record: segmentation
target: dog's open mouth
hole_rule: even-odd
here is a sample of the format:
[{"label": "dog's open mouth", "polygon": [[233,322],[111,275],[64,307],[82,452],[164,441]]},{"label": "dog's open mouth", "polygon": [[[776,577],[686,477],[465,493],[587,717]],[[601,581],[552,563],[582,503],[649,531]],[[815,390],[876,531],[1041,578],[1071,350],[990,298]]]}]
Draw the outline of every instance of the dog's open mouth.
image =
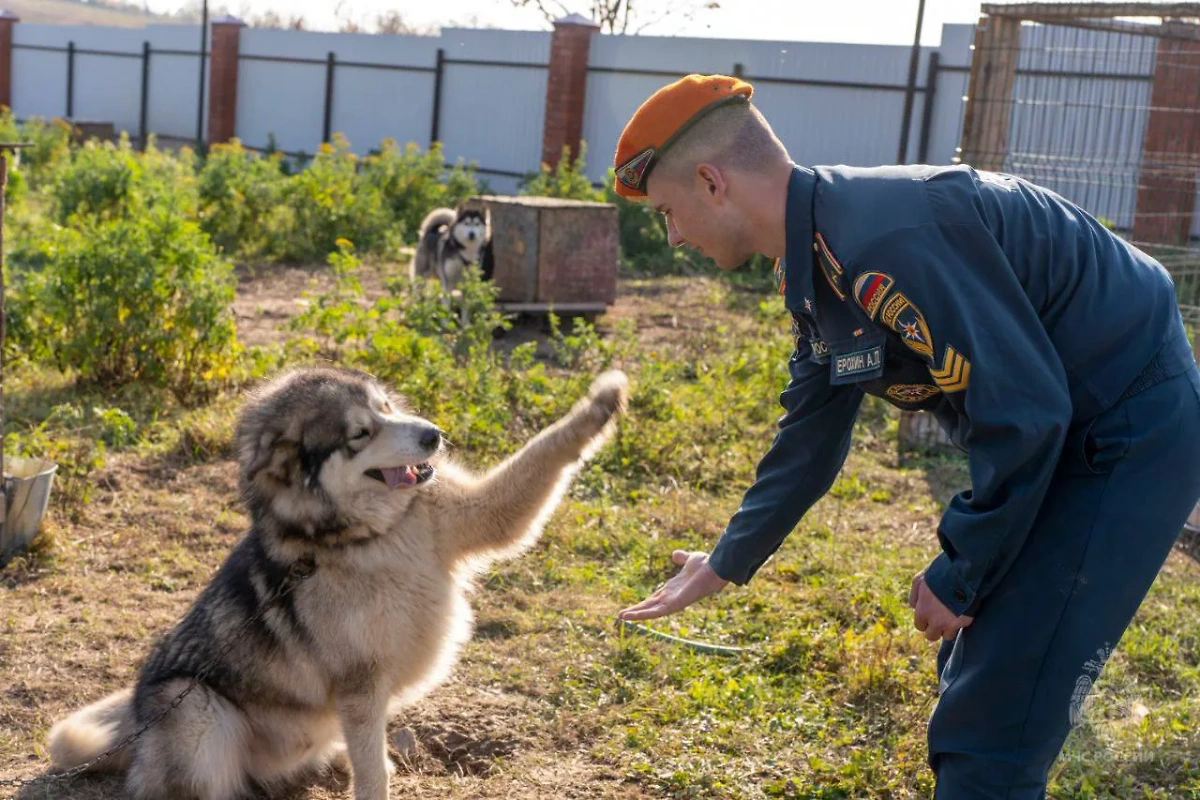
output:
[{"label": "dog's open mouth", "polygon": [[434,475],[434,469],[428,462],[415,465],[406,465],[397,467],[375,468],[367,470],[364,474],[385,484],[392,489],[416,486],[429,480]]}]

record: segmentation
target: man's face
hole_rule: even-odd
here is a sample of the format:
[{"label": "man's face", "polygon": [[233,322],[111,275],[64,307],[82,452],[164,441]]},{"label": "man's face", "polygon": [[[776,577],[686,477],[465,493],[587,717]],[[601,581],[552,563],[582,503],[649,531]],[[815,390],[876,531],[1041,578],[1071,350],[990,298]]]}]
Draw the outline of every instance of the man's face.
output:
[{"label": "man's face", "polygon": [[729,199],[724,178],[713,166],[699,165],[690,179],[678,180],[670,176],[652,173],[646,187],[649,203],[665,216],[670,244],[674,247],[685,245],[711,259],[723,270],[733,270],[745,262],[752,253],[747,250],[740,215]]}]

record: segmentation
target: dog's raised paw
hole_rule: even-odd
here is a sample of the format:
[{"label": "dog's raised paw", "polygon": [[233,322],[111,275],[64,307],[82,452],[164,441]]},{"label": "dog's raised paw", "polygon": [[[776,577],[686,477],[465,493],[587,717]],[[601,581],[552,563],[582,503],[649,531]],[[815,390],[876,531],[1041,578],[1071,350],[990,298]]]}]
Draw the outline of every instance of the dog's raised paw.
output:
[{"label": "dog's raised paw", "polygon": [[610,370],[597,377],[590,386],[589,397],[593,405],[601,409],[609,417],[624,413],[627,408],[629,396],[629,379],[622,370]]}]

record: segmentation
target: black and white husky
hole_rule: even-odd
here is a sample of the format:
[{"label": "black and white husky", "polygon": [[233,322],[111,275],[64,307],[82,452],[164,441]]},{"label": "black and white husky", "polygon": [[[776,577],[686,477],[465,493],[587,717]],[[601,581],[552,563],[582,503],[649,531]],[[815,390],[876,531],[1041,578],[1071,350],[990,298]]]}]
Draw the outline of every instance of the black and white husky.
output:
[{"label": "black and white husky", "polygon": [[421,223],[416,251],[411,266],[411,278],[437,276],[445,292],[450,292],[456,288],[468,264],[480,265],[485,249],[490,241],[490,228],[485,213],[477,209],[466,209],[458,211],[447,208],[437,208],[430,212]]},{"label": "black and white husky", "polygon": [[[332,766],[352,773],[355,800],[387,800],[391,765],[386,752],[386,725],[392,711],[428,692],[446,678],[473,629],[468,593],[482,569],[531,548],[581,466],[608,438],[628,405],[628,380],[619,370],[600,375],[569,412],[534,436],[506,460],[488,470],[472,470],[446,455],[440,429],[411,411],[405,399],[366,374],[331,368],[315,368],[285,373],[252,395],[238,420],[238,470],[251,525],[180,622],[155,643],[133,684],[58,720],[49,733],[48,748],[54,770],[80,766],[161,716],[142,736],[95,768],[126,771],[126,793],[135,800],[230,800],[300,782],[306,771]],[[284,595],[278,592],[292,574],[308,575]]]}]

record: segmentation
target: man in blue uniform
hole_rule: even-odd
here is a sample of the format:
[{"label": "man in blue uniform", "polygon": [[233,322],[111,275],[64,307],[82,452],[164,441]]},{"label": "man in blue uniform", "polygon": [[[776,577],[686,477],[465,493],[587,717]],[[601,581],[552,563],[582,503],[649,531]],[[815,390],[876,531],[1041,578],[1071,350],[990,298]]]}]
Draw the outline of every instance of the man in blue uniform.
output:
[{"label": "man in blue uniform", "polygon": [[649,598],[620,613],[625,620],[647,619],[674,612],[732,582],[744,586],[833,482],[848,453],[853,421],[865,392],[901,408],[930,410],[969,458],[971,488],[954,497],[937,527],[941,552],[911,583],[915,627],[942,644],[938,660],[940,698],[929,724],[929,756],[940,798],[1044,797],[1047,773],[1078,716],[1083,696],[1135,614],[1200,493],[1200,378],[1177,307],[1173,284],[1162,267],[1060,196],[1011,176],[954,167],[808,168],[796,165],[749,99],[754,89],[734,77],[693,75],[659,90],[639,108],[622,133],[616,155],[617,190],[627,197],[644,197],[665,215],[672,244],[693,246],[730,270],[756,252],[777,257],[776,280],[792,317],[795,343],[777,436],[758,466],[756,478],[711,553],[673,553],[682,570]]}]

